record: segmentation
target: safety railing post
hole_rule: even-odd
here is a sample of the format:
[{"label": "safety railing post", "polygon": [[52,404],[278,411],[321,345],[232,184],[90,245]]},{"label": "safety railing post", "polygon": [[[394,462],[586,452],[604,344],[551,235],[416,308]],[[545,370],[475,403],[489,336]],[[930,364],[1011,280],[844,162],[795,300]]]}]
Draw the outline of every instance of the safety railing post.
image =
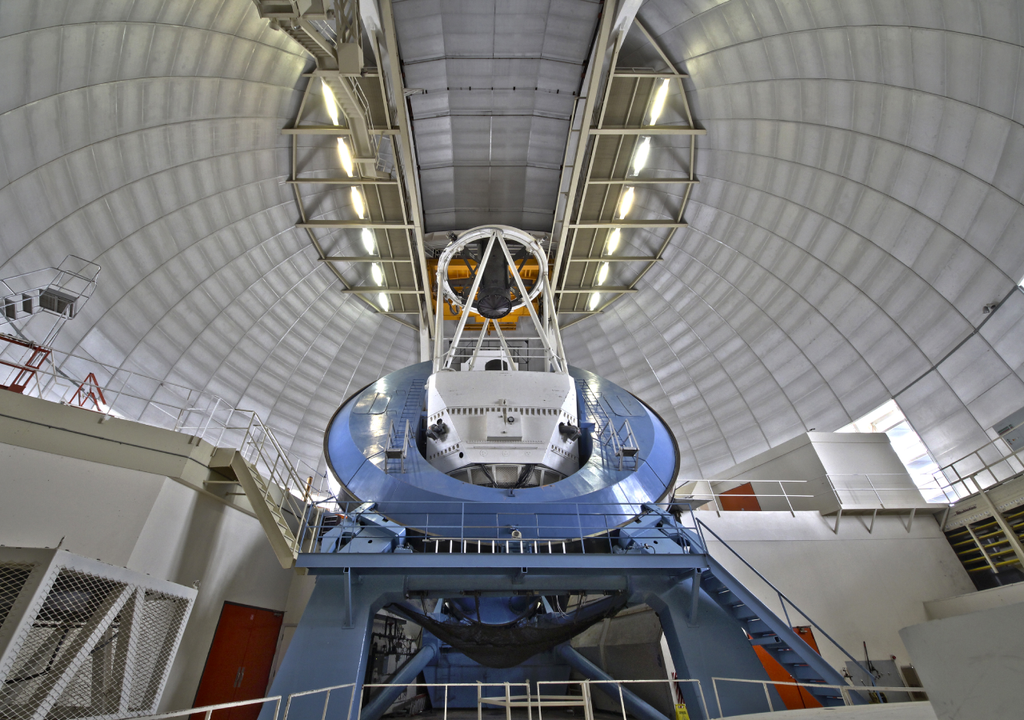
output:
[{"label": "safety railing post", "polygon": [[581,518],[580,516],[579,503],[576,503],[575,505],[579,534],[581,553],[585,554],[585,544],[583,538],[583,532]]},{"label": "safety railing post", "polygon": [[764,691],[768,704],[769,712],[774,712],[774,708],[773,706],[768,688],[768,684],[767,681],[762,681]]}]

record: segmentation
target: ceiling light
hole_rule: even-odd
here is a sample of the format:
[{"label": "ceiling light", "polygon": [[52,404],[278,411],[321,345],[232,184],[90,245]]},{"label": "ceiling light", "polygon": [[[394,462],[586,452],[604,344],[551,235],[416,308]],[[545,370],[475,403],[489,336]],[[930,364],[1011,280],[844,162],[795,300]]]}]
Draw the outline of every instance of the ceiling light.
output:
[{"label": "ceiling light", "polygon": [[379,286],[383,284],[384,277],[382,269],[380,265],[376,263],[371,263],[371,272],[374,283]]},{"label": "ceiling light", "polygon": [[327,112],[334,126],[339,126],[338,102],[332,90],[323,78],[321,78],[324,101]]},{"label": "ceiling light", "polygon": [[619,219],[624,219],[632,207],[634,198],[634,188],[631,186],[625,189],[620,199],[618,210]]},{"label": "ceiling light", "polygon": [[609,263],[605,262],[600,267],[597,276],[597,285],[603,285],[607,278],[609,270]]},{"label": "ceiling light", "polygon": [[652,125],[656,124],[664,108],[667,97],[670,82],[667,78],[663,79],[655,95],[651,106],[649,124]]},{"label": "ceiling light", "polygon": [[342,166],[347,175],[350,177],[354,177],[354,167],[353,158],[351,153],[344,138],[337,138],[340,161]]},{"label": "ceiling light", "polygon": [[632,174],[637,175],[645,166],[650,154],[650,149],[651,137],[643,137],[641,141],[634,152],[632,163]]},{"label": "ceiling light", "polygon": [[373,233],[369,228],[363,228],[361,234],[362,243],[367,254],[371,255],[376,254],[375,249],[375,241]]},{"label": "ceiling light", "polygon": [[350,190],[350,201],[359,219],[364,219],[366,215],[366,209],[362,194],[357,187],[352,187]]},{"label": "ceiling light", "polygon": [[608,237],[606,245],[606,254],[610,255],[615,253],[620,243],[621,236],[621,232],[619,228],[614,228]]},{"label": "ceiling light", "polygon": [[593,312],[600,303],[601,293],[592,293],[588,305],[588,309]]},{"label": "ceiling light", "polygon": [[382,292],[378,294],[378,302],[381,308],[386,312],[390,311],[390,306],[389,299],[386,293]]}]

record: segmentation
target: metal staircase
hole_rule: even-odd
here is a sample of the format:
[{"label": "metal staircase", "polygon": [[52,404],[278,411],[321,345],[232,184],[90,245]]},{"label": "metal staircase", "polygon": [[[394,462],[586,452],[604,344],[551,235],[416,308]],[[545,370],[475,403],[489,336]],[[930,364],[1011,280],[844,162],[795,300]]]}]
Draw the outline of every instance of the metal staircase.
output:
[{"label": "metal staircase", "polygon": [[308,550],[315,537],[300,532],[300,528],[317,524],[320,510],[311,499],[311,477],[304,482],[289,461],[285,452],[269,429],[253,412],[240,449],[218,448],[211,459],[210,467],[221,474],[227,483],[237,483],[242,489],[262,526],[281,565],[286,569],[292,568],[299,553]]},{"label": "metal staircase", "polygon": [[[1019,573],[1024,570],[1012,544],[1000,524],[992,516],[945,531],[945,535],[957,556],[976,584],[998,585],[1003,583],[988,579],[1002,575],[1016,580],[1020,575],[1006,572],[1015,570]],[[1003,523],[1016,533],[1019,541],[1024,542],[1024,506],[1019,506],[1001,512]],[[979,580],[979,576],[985,576],[987,580]]]},{"label": "metal staircase", "polygon": [[[822,658],[820,654],[808,645],[792,627],[788,617],[783,621],[707,552],[702,538],[688,529],[681,530],[695,548],[701,548],[707,559],[707,567],[700,574],[700,586],[712,600],[739,622],[747,634],[752,645],[759,646],[773,657],[797,682],[847,686],[846,678]],[[702,529],[710,533],[759,577],[776,593],[785,611],[786,603],[802,614],[818,632],[830,641],[852,660],[857,661],[784,595],[711,530],[701,523]],[[825,707],[843,706],[845,703],[840,690],[830,687],[815,688],[806,686],[807,691]],[[859,695],[850,693],[851,701],[857,703],[864,701]]]},{"label": "metal staircase", "polygon": [[[842,675],[823,661],[820,657],[791,627],[759,602],[752,602],[748,592],[730,575],[719,567],[704,571],[701,575],[701,588],[721,607],[731,614],[745,629],[752,645],[760,646],[779,662],[782,667],[800,683],[847,684]],[[825,707],[841,706],[845,704],[840,692],[833,688],[823,687],[819,689],[808,686],[807,691]],[[718,565],[712,560],[711,565]]]}]

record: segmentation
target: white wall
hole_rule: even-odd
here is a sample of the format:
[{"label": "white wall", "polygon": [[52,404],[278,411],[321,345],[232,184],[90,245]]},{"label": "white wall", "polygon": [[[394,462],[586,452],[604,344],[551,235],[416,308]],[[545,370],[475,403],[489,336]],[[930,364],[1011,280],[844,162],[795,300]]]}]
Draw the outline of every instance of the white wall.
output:
[{"label": "white wall", "polygon": [[164,481],[163,477],[8,445],[0,444],[0,545],[30,547],[56,547],[63,537],[62,547],[76,554],[125,567]]},{"label": "white wall", "polygon": [[1015,583],[1010,585],[1002,586],[943,599],[939,599],[925,603],[925,614],[929,620],[936,620],[1015,604],[1024,603],[1024,583]]},{"label": "white wall", "polygon": [[[865,524],[870,518],[845,517],[836,536],[831,521],[814,512],[755,512],[697,512],[697,516],[858,659],[863,657],[862,642],[866,641],[872,658],[883,659],[895,654],[899,663],[909,663],[909,656],[899,636],[900,629],[926,620],[924,602],[974,591],[973,585],[932,516],[917,517],[909,534],[905,528],[906,517],[879,516],[870,535]],[[782,617],[781,609],[774,592],[708,533],[710,553]],[[847,659],[815,630],[821,653],[834,667],[842,667]],[[789,610],[793,625],[806,624]]]},{"label": "white wall", "polygon": [[281,569],[257,519],[192,487],[166,477],[0,443],[0,545],[53,548],[64,536],[63,549],[189,586],[199,583],[198,596],[159,709],[190,708],[224,601],[284,611],[293,572]]},{"label": "white wall", "polygon": [[901,633],[939,720],[1020,720],[1024,701],[1021,679],[1024,675],[1024,602],[906,627]]},{"label": "white wall", "polygon": [[[835,512],[841,502],[844,508],[867,508],[884,507],[923,507],[927,505],[884,433],[834,433],[810,432],[786,442],[718,474],[711,484],[717,492],[723,492],[744,481],[751,481],[761,509],[770,511],[794,509]],[[760,482],[778,480],[786,483]],[[838,498],[833,491],[833,487],[839,491]],[[788,495],[813,497],[784,497]]]}]

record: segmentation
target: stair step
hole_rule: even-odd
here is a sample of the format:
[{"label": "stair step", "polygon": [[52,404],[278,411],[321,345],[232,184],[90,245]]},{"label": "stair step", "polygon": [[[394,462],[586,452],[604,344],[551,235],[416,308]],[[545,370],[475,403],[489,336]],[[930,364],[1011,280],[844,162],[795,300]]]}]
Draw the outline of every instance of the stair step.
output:
[{"label": "stair step", "polygon": [[780,646],[782,642],[778,636],[771,634],[771,635],[752,637],[750,641],[752,645],[769,646],[771,645]]}]

